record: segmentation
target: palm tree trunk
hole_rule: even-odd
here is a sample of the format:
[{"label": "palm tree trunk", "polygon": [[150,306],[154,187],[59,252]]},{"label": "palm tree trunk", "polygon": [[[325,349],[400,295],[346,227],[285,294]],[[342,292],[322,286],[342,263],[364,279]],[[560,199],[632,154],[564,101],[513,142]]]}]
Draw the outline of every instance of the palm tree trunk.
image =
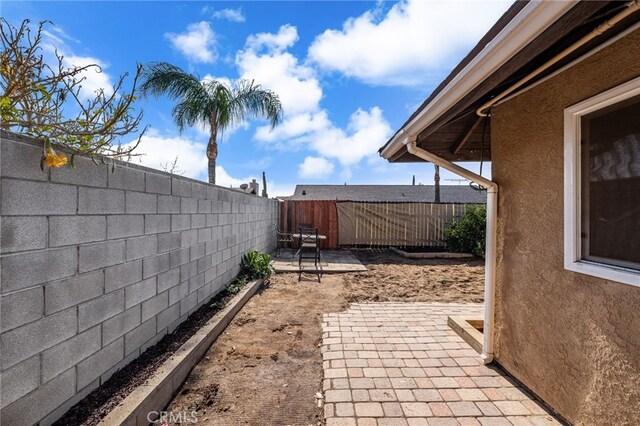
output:
[{"label": "palm tree trunk", "polygon": [[210,137],[209,142],[207,146],[207,150],[206,154],[208,159],[208,173],[209,183],[214,184],[216,183],[216,161],[218,153],[217,138],[217,123],[215,119],[212,119],[210,125]]}]

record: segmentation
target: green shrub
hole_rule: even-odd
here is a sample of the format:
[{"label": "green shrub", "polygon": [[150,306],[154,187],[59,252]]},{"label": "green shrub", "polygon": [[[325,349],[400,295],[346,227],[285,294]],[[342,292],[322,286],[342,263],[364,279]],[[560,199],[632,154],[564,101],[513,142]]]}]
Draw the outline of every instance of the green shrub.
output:
[{"label": "green shrub", "polygon": [[229,294],[236,294],[242,290],[249,281],[259,279],[268,280],[275,271],[271,263],[271,259],[269,254],[253,251],[244,255],[241,261],[241,268],[240,272],[230,284],[226,287],[225,292]]},{"label": "green shrub", "polygon": [[449,249],[454,252],[472,253],[473,255],[484,257],[485,251],[486,221],[486,208],[483,206],[468,206],[463,216],[457,223],[453,223],[450,227],[445,230],[445,241]]},{"label": "green shrub", "polygon": [[241,274],[249,280],[260,279],[267,279],[275,272],[271,262],[270,254],[264,253],[260,253],[255,250],[244,255],[241,262]]}]

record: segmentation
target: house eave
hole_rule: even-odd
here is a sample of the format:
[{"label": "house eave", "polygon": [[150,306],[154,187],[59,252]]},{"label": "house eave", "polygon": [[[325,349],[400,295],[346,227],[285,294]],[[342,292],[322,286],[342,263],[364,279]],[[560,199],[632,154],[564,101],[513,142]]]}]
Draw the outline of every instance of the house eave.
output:
[{"label": "house eave", "polygon": [[530,43],[550,26],[577,4],[577,2],[544,2],[529,2],[511,20],[427,105],[423,105],[419,111],[379,150],[379,154],[385,159],[390,160],[404,147],[409,139],[415,137],[492,74]]}]

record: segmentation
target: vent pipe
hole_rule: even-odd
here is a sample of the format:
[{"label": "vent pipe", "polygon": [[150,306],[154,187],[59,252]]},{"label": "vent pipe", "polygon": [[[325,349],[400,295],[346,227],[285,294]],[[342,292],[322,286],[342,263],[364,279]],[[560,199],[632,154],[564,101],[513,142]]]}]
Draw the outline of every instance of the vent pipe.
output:
[{"label": "vent pipe", "polygon": [[253,194],[258,195],[259,193],[259,185],[256,180],[257,179],[251,179],[253,180],[249,183],[250,193]]}]

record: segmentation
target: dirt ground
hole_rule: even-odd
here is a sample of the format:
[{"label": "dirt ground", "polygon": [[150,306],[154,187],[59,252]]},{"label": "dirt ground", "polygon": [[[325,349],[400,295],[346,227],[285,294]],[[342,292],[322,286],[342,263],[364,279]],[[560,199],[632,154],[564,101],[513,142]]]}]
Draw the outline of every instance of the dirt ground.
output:
[{"label": "dirt ground", "polygon": [[483,302],[484,280],[484,260],[408,259],[389,251],[362,251],[353,251],[361,263],[367,267],[367,272],[344,274],[345,296],[348,303],[404,301],[473,303]]},{"label": "dirt ground", "polygon": [[273,277],[269,286],[251,299],[210,349],[203,360],[195,367],[181,391],[168,408],[173,414],[196,411],[199,425],[315,425],[323,423],[321,409],[317,407],[315,395],[322,388],[321,325],[323,313],[343,311],[352,303],[372,301],[404,301],[483,302],[483,261],[409,260],[387,251],[377,252],[356,251],[356,255],[369,271],[358,273],[325,275],[319,284],[312,276],[298,283],[298,274],[279,274]]}]

